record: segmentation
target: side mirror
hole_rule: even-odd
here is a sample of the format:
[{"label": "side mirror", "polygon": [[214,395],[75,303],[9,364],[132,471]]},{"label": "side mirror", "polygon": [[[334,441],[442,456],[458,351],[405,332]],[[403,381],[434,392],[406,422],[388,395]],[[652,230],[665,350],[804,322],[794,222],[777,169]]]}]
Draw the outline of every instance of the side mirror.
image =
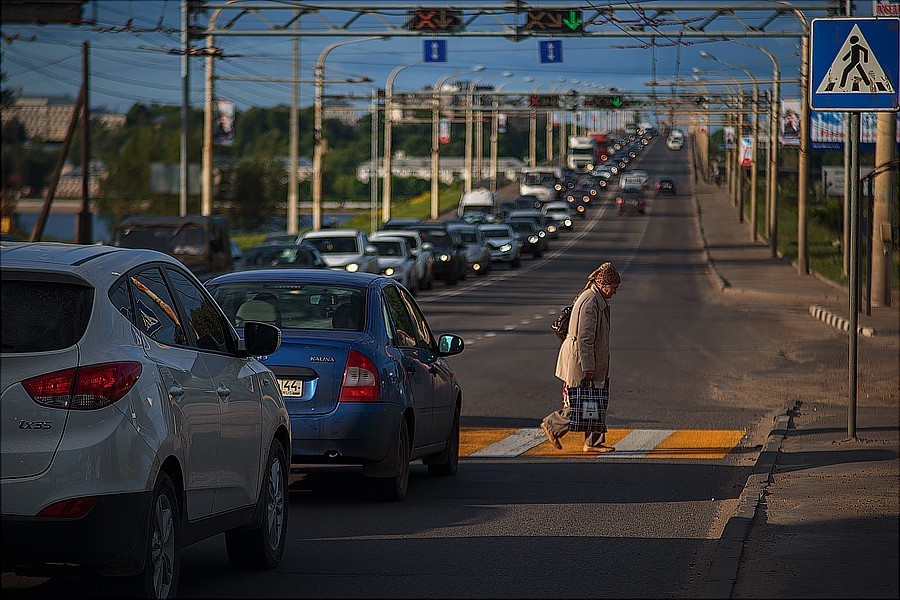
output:
[{"label": "side mirror", "polygon": [[378,251],[376,247],[371,245],[366,245],[364,251],[365,255],[370,256],[374,256],[378,255]]},{"label": "side mirror", "polygon": [[425,251],[433,251],[434,247],[433,243],[429,242],[425,242],[421,244],[421,249]]},{"label": "side mirror", "polygon": [[460,354],[464,349],[464,340],[458,336],[450,334],[445,334],[440,336],[438,345],[439,347],[438,352],[439,356],[450,356]]},{"label": "side mirror", "polygon": [[278,350],[282,341],[282,334],[279,328],[265,323],[249,321],[244,323],[244,345],[247,355],[252,356],[262,356],[272,354]]}]

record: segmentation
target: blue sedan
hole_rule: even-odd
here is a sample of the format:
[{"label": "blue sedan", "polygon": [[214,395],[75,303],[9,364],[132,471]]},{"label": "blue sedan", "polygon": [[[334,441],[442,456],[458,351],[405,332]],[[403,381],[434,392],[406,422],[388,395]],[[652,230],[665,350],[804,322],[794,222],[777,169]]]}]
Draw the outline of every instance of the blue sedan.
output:
[{"label": "blue sedan", "polygon": [[411,293],[388,277],[328,270],[279,269],[228,273],[205,284],[236,328],[241,329],[246,321],[268,322],[282,329],[283,341],[279,351],[260,359],[278,378],[291,419],[293,463],[302,464],[360,464],[386,499],[401,500],[406,496],[410,460],[422,459],[431,475],[454,475],[458,469],[461,389],[444,358],[461,353],[465,344],[460,337],[447,334],[435,338]]}]

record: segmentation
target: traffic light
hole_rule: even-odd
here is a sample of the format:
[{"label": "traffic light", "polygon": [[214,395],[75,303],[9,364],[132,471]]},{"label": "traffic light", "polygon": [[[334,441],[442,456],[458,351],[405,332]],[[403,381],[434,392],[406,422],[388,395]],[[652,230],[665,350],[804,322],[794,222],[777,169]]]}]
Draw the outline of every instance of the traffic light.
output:
[{"label": "traffic light", "polygon": [[562,34],[562,33],[579,34],[584,33],[584,23],[581,9],[569,9],[553,10],[533,9],[526,11],[526,21],[524,29],[528,31],[535,31]]},{"label": "traffic light", "polygon": [[529,98],[529,106],[534,107],[559,107],[559,96],[545,96],[531,95]]},{"label": "traffic light", "polygon": [[405,28],[412,31],[427,32],[455,32],[462,29],[462,14],[460,10],[452,10],[421,8],[420,9],[407,11],[407,20]]}]

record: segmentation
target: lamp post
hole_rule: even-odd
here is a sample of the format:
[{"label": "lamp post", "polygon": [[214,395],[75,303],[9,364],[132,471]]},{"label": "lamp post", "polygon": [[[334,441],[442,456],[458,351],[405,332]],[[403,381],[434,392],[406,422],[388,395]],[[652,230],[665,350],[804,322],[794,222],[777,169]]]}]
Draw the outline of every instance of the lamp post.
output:
[{"label": "lamp post", "polygon": [[[322,109],[322,98],[325,60],[332,50],[344,45],[382,39],[374,36],[353,39],[336,42],[326,47],[319,56],[315,69],[314,129],[314,147],[312,192],[313,210],[312,221],[313,231],[321,230],[322,206],[322,165],[324,153],[324,139]],[[359,82],[372,81],[367,78],[361,78]]]},{"label": "lamp post", "polygon": [[439,210],[438,198],[439,194],[439,145],[440,145],[439,134],[440,93],[445,82],[451,78],[455,77],[468,73],[481,71],[486,68],[480,64],[471,68],[451,73],[442,77],[435,85],[433,89],[432,130],[431,165],[431,219],[437,219]]},{"label": "lamp post", "polygon": [[[738,197],[740,193],[740,186],[737,181],[736,173],[740,173],[739,158],[739,154],[735,149],[729,150],[726,147],[726,176],[729,186],[729,192],[734,206],[738,206]],[[743,116],[743,89],[737,78],[726,74],[722,75],[732,80],[734,86],[721,82],[714,82],[718,85],[723,85],[728,89],[730,93],[738,99],[738,108],[736,117],[729,115],[726,122],[734,122],[737,135],[741,135]],[[700,73],[711,73],[708,71],[704,71],[695,67],[691,69],[695,74]]]},{"label": "lamp post", "polygon": [[[509,81],[496,86],[492,100],[492,120],[490,168],[490,182],[491,190],[496,190],[498,163],[499,120],[499,91],[513,81]],[[520,80],[520,82],[530,82],[534,81],[534,77],[528,76]]]},{"label": "lamp post", "polygon": [[[465,168],[465,190],[468,192],[472,190],[474,177],[473,166],[472,132],[474,116],[473,114],[474,94],[476,85],[481,82],[492,77],[510,77],[514,74],[508,71],[497,75],[489,75],[474,79],[468,84],[466,102],[467,107],[466,114],[465,149],[464,170]],[[478,131],[479,175],[480,173],[480,159],[482,151],[482,123],[483,115],[479,109]]]},{"label": "lamp post", "polygon": [[[392,151],[392,138],[393,104],[392,100],[394,79],[402,70],[419,64],[423,61],[415,61],[395,68],[389,75],[385,89],[385,108],[384,157],[383,194],[383,223],[391,219]],[[373,165],[373,170],[377,175],[377,165]],[[373,183],[377,181],[377,176]]]},{"label": "lamp post", "polygon": [[[758,86],[756,78],[745,68],[735,66],[704,51],[700,51],[701,57],[718,62],[730,68],[741,71],[749,78],[752,83],[753,93],[752,100],[754,117],[752,133],[753,137],[752,140],[753,148],[752,152],[751,175],[751,240],[755,240],[757,197],[757,162],[756,157],[758,145],[759,116],[758,97]],[[743,194],[739,193],[738,198],[739,222],[743,222]]]}]

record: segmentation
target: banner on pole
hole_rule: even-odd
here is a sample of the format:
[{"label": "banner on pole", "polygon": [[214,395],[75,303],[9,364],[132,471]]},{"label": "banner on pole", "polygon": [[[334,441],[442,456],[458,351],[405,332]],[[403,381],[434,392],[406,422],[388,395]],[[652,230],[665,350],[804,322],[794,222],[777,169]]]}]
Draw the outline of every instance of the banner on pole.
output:
[{"label": "banner on pole", "polygon": [[779,141],[784,146],[800,146],[800,99],[783,99],[781,103],[781,117]]},{"label": "banner on pole", "polygon": [[226,100],[218,100],[216,103],[216,118],[214,122],[214,128],[212,142],[215,145],[228,147],[233,144],[235,111],[235,105],[232,101]]},{"label": "banner on pole", "polygon": [[750,136],[742,136],[741,139],[740,158],[742,166],[752,166],[754,163],[754,155],[753,138]]},{"label": "banner on pole", "polygon": [[723,127],[723,148],[726,150],[733,150],[736,148],[735,141],[735,128],[731,126]]},{"label": "banner on pole", "polygon": [[439,126],[439,142],[442,144],[446,144],[450,143],[450,125],[449,121],[445,120],[441,120]]},{"label": "banner on pole", "polygon": [[507,131],[507,115],[504,113],[498,113],[498,133],[505,134]]},{"label": "banner on pole", "polygon": [[[843,150],[844,136],[844,113],[840,112],[820,111],[810,111],[810,141],[812,150],[826,150],[839,151]],[[864,152],[873,151],[877,132],[877,113],[861,113],[860,126],[860,150]],[[898,115],[897,145],[900,149],[900,115]]]}]

